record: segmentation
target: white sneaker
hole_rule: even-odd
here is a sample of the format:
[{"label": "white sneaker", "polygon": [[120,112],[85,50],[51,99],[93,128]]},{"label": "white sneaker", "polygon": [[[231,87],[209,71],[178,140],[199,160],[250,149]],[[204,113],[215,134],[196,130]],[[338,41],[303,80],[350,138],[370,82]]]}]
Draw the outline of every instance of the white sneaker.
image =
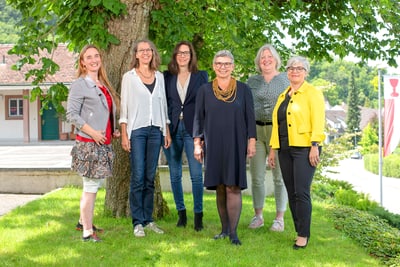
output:
[{"label": "white sneaker", "polygon": [[145,237],[145,233],[142,225],[140,224],[139,224],[135,226],[134,229],[134,236],[137,237]]},{"label": "white sneaker", "polygon": [[254,216],[251,221],[248,227],[252,229],[256,229],[261,227],[264,226],[264,221],[262,216]]},{"label": "white sneaker", "polygon": [[162,234],[165,232],[157,226],[154,222],[151,222],[145,226],[145,229],[148,229],[154,231],[155,233]]},{"label": "white sneaker", "polygon": [[283,232],[284,230],[284,221],[282,220],[273,220],[273,223],[270,229],[272,231],[279,232]]}]

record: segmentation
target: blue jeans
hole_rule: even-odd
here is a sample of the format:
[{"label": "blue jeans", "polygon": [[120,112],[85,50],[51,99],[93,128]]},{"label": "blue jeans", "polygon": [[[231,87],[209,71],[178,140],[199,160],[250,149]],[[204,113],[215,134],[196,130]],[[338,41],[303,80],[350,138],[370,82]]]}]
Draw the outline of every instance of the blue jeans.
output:
[{"label": "blue jeans", "polygon": [[183,121],[179,121],[176,133],[172,138],[172,143],[169,149],[164,149],[165,154],[169,165],[171,184],[177,211],[186,210],[183,197],[182,178],[182,158],[183,148],[185,148],[185,152],[188,160],[190,174],[192,185],[192,191],[194,203],[194,212],[199,213],[203,211],[203,185],[202,164],[197,161],[194,157],[194,142],[192,137],[186,130]]},{"label": "blue jeans", "polygon": [[130,186],[129,199],[132,218],[132,222],[134,226],[141,224],[144,226],[153,221],[152,216],[154,203],[154,184],[155,176],[162,140],[162,133],[158,127],[150,126],[137,129],[132,131],[130,139],[131,145],[130,159],[131,169]]}]

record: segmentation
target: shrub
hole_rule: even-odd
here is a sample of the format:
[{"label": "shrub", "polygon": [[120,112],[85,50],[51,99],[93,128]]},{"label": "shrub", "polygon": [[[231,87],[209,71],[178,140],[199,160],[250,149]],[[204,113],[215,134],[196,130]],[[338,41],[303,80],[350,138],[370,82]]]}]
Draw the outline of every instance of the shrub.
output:
[{"label": "shrub", "polygon": [[392,154],[392,155],[385,157],[383,161],[382,170],[382,174],[387,177],[395,177],[400,178],[400,155],[396,154]]},{"label": "shrub", "polygon": [[377,206],[368,212],[383,219],[387,220],[388,223],[392,226],[398,228],[396,229],[400,229],[400,215],[398,214],[394,214],[388,211],[384,208],[380,206]]},{"label": "shrub", "polygon": [[357,193],[356,191],[347,189],[340,189],[336,191],[335,196],[335,200],[340,204],[344,205],[351,206],[359,210],[363,210],[365,211],[373,209],[377,207],[379,205],[374,201],[369,199],[368,195],[361,193]]},{"label": "shrub", "polygon": [[[383,158],[382,171],[382,175],[388,177],[400,178],[400,150],[398,147],[392,154],[388,156]],[[379,154],[366,154],[368,155],[364,155],[364,168],[369,171],[375,174],[379,174]]]},{"label": "shrub", "polygon": [[378,203],[374,201],[369,199],[367,195],[354,191],[352,185],[346,181],[334,180],[321,176],[316,175],[315,179],[316,178],[312,184],[312,190],[311,190],[313,199],[324,201],[328,203],[337,203],[342,205],[346,205],[357,209],[366,211],[373,215],[374,215],[386,220],[388,224],[400,230],[400,215],[391,213],[384,208],[378,205]]},{"label": "shrub", "polygon": [[377,124],[376,119],[374,123],[368,123],[367,125],[363,130],[362,136],[360,142],[358,143],[362,146],[361,150],[362,154],[364,154],[377,153],[379,149],[378,142],[379,142],[379,138],[376,129]]},{"label": "shrub", "polygon": [[333,198],[334,194],[334,192],[338,189],[328,184],[327,184],[319,182],[313,182],[312,185],[311,192],[312,190],[313,199],[327,200],[328,199]]},{"label": "shrub", "polygon": [[378,166],[379,162],[378,154],[367,154],[363,156],[364,166],[365,169],[375,174],[378,174],[379,172]]},{"label": "shrub", "polygon": [[400,232],[399,230],[388,225],[385,220],[367,213],[355,209],[350,207],[340,206],[335,206],[331,210],[331,214],[334,219],[334,224],[336,228],[342,231],[351,238],[367,249],[370,254],[379,258],[386,264],[389,264],[393,266],[400,266],[400,259],[398,256],[400,253]]}]

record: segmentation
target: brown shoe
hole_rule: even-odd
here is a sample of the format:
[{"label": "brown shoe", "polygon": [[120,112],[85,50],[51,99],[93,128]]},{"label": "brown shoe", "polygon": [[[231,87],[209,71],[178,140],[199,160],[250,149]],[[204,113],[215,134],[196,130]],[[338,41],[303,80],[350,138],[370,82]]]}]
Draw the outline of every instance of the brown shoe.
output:
[{"label": "brown shoe", "polygon": [[94,232],[93,234],[86,237],[82,237],[82,241],[85,242],[91,241],[94,242],[102,242],[102,240],[98,237],[97,236]]},{"label": "brown shoe", "polygon": [[[104,232],[104,229],[100,228],[98,228],[94,225],[92,226],[93,232],[102,233]],[[76,226],[76,230],[79,231],[83,231],[83,226],[79,221]]]}]

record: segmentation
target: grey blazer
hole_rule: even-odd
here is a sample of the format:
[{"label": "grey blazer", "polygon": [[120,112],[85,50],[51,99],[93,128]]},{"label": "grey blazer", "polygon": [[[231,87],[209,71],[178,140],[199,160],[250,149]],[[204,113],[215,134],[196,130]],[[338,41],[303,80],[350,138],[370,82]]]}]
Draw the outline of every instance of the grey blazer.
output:
[{"label": "grey blazer", "polygon": [[[106,130],[107,123],[109,118],[109,112],[106,98],[101,89],[97,87],[93,80],[88,76],[84,78],[81,77],[74,81],[71,85],[68,97],[66,119],[75,126],[75,133],[76,133],[83,137],[92,138],[80,130],[83,125],[86,124],[90,125],[95,130]],[[114,132],[116,128],[116,106],[113,98],[112,113],[113,116],[112,121],[112,132]],[[111,92],[110,94],[112,98]]]}]

